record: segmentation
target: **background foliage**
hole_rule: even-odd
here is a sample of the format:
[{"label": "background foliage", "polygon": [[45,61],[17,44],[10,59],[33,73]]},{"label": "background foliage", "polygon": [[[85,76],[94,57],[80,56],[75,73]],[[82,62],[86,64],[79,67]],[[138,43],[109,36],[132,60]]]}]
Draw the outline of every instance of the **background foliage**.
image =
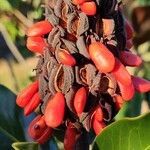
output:
[{"label": "background foliage", "polygon": [[[62,144],[59,140],[63,137],[53,138],[48,142],[42,146],[37,145],[37,143],[33,143],[26,133],[27,127],[30,122],[35,115],[35,114],[28,117],[24,117],[21,109],[18,108],[15,103],[16,95],[18,92],[31,82],[34,77],[34,73],[32,70],[35,66],[37,59],[36,57],[31,57],[34,55],[27,50],[25,44],[26,36],[25,38],[25,33],[28,27],[32,26],[32,23],[42,19],[44,16],[42,16],[44,9],[40,6],[44,4],[44,0],[0,0],[0,69],[0,136],[0,149],[2,150],[11,149],[12,147],[16,150],[39,150],[37,149],[52,150],[63,149]],[[135,117],[140,115],[149,111],[150,101],[150,93],[143,94],[141,95],[137,93],[135,96],[133,101],[126,103],[119,113],[116,117],[116,120],[119,120],[107,127],[102,133],[102,134],[95,139],[95,143],[93,145],[94,149],[108,150],[124,150],[127,148],[122,146],[128,145],[129,149],[133,149],[133,146],[137,146],[136,150],[150,150],[150,142],[146,139],[150,139],[150,113],[145,116],[133,119],[122,119],[125,117]],[[144,62],[140,68],[136,69],[130,69],[131,73],[149,79],[150,79],[150,41],[147,41],[132,50],[143,58]],[[123,2],[126,4],[125,11],[126,16],[130,19],[132,10],[137,7],[150,5],[149,0],[142,0],[132,1],[124,0]],[[120,147],[113,143],[120,143]],[[142,148],[139,146],[142,142]],[[135,141],[135,137],[137,140]],[[129,138],[128,133],[130,136]]]}]

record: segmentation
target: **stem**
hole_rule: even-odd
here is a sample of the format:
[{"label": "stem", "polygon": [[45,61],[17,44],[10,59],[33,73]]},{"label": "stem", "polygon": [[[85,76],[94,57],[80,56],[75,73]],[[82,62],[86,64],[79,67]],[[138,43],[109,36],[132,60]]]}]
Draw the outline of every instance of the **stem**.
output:
[{"label": "stem", "polygon": [[14,142],[19,142],[19,140],[17,139],[5,130],[1,127],[0,128],[0,132],[1,132]]},{"label": "stem", "polygon": [[1,22],[0,25],[0,30],[4,38],[7,45],[12,53],[16,59],[17,61],[21,63],[21,62],[25,62],[24,58],[23,57],[16,46],[11,39],[11,38],[5,27]]}]

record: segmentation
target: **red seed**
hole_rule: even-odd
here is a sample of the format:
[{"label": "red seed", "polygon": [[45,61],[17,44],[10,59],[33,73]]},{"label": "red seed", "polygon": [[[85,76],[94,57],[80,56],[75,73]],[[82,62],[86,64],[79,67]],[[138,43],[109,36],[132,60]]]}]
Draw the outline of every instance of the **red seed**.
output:
[{"label": "red seed", "polygon": [[133,43],[132,39],[128,40],[127,40],[126,44],[126,48],[129,49],[131,49],[133,47]]},{"label": "red seed", "polygon": [[38,91],[38,81],[36,81],[34,82],[27,87],[18,94],[16,101],[17,105],[23,108],[24,107],[27,105],[32,98],[34,94]]},{"label": "red seed", "polygon": [[64,149],[67,150],[73,150],[75,146],[77,138],[78,133],[76,128],[73,126],[71,122],[70,122],[67,127],[64,138]]},{"label": "red seed", "polygon": [[124,102],[123,98],[119,95],[115,95],[114,97],[113,95],[113,99],[114,99],[117,110],[121,109],[124,103]]},{"label": "red seed", "polygon": [[120,57],[121,61],[124,65],[129,66],[136,67],[141,65],[142,63],[142,59],[138,56],[137,55],[132,53],[129,51],[122,51]]},{"label": "red seed", "polygon": [[40,96],[38,92],[35,94],[34,95],[27,105],[25,106],[24,111],[24,115],[26,116],[33,112],[41,102]]},{"label": "red seed", "polygon": [[65,51],[60,51],[59,53],[58,51],[58,56],[61,63],[65,65],[72,66],[74,66],[76,63],[76,61],[74,57]]},{"label": "red seed", "polygon": [[134,95],[135,91],[134,87],[132,83],[129,85],[125,85],[120,82],[118,82],[118,84],[122,98],[126,101],[128,101],[132,99]]},{"label": "red seed", "polygon": [[29,50],[33,52],[42,54],[44,49],[47,45],[45,41],[44,42],[44,38],[40,37],[28,37],[27,40],[27,44],[26,45]]},{"label": "red seed", "polygon": [[58,92],[59,93],[56,93],[54,97],[51,99],[49,101],[46,107],[44,117],[45,117],[45,121],[48,126],[54,128],[58,127],[62,122],[64,117],[65,105],[65,101],[64,97],[62,93]]},{"label": "red seed", "polygon": [[99,42],[96,42],[92,43],[89,47],[89,53],[92,60],[95,64],[97,68],[100,72],[106,73],[110,72],[114,69],[115,63],[115,59],[113,55],[107,48],[105,45]]},{"label": "red seed", "polygon": [[81,11],[85,13],[86,15],[90,16],[94,16],[96,13],[96,6],[95,2],[91,2],[93,1],[89,2],[84,2],[84,3],[80,5]]},{"label": "red seed", "polygon": [[72,0],[73,4],[78,5],[79,5],[87,1],[88,0]]},{"label": "red seed", "polygon": [[94,116],[94,119],[100,122],[104,121],[103,120],[103,112],[100,106],[96,108]]},{"label": "red seed", "polygon": [[149,92],[150,90],[150,81],[144,79],[139,77],[132,76],[133,85],[134,85],[136,91],[142,93]]},{"label": "red seed", "polygon": [[130,85],[132,83],[131,76],[127,70],[121,62],[116,58],[116,61],[115,66],[112,72],[112,74],[116,79],[118,81],[124,85]]},{"label": "red seed", "polygon": [[94,130],[96,135],[99,135],[102,131],[103,129],[106,125],[102,122],[100,122],[95,119],[93,119],[93,128]]},{"label": "red seed", "polygon": [[28,133],[32,139],[40,144],[43,144],[49,139],[53,132],[53,129],[48,127],[45,122],[44,119],[44,117],[40,115],[38,115],[30,124],[28,128]]},{"label": "red seed", "polygon": [[127,40],[131,39],[133,36],[134,31],[132,26],[126,18],[125,21],[125,28],[126,32]]},{"label": "red seed", "polygon": [[84,110],[86,104],[87,98],[87,92],[85,88],[83,87],[79,89],[76,93],[74,99],[74,107],[78,115],[80,115]]},{"label": "red seed", "polygon": [[45,21],[41,21],[34,24],[28,29],[26,35],[29,36],[42,36],[50,32],[51,32],[52,28],[53,28],[51,24],[46,20]]}]

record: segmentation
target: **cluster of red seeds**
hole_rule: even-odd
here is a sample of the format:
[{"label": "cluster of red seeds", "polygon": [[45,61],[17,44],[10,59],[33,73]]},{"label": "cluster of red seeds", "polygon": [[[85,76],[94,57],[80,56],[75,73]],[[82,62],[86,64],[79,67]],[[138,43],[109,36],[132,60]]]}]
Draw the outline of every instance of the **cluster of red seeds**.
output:
[{"label": "cluster of red seeds", "polygon": [[[36,141],[41,144],[47,141],[53,133],[53,131],[61,126],[65,130],[64,143],[65,150],[73,150],[77,142],[83,134],[83,132],[90,132],[90,129],[93,129],[97,135],[101,132],[104,127],[111,121],[117,112],[122,106],[124,102],[132,99],[136,90],[141,93],[150,91],[150,82],[144,79],[130,75],[125,66],[134,67],[138,67],[142,62],[141,58],[133,53],[129,50],[132,46],[133,29],[125,18],[124,26],[121,25],[126,34],[121,37],[125,37],[125,41],[121,41],[118,37],[120,33],[116,29],[117,24],[115,19],[105,17],[105,14],[100,17],[98,8],[100,2],[87,0],[59,0],[55,3],[50,0],[48,7],[50,6],[49,14],[54,16],[52,18],[48,18],[48,14],[46,14],[47,20],[36,23],[27,30],[27,48],[33,52],[41,54],[37,68],[37,80],[18,94],[17,100],[17,104],[24,109],[24,114],[28,115],[34,111],[39,106],[42,108],[40,113],[31,123],[28,130],[31,137]],[[78,12],[86,14],[87,18],[91,21],[100,19],[99,26],[92,28],[92,23],[90,23],[89,28],[79,35],[74,31],[74,27],[77,31],[79,25],[82,24],[82,19],[76,23],[76,15],[72,25],[74,25],[73,32],[68,31],[67,20],[64,16],[64,10],[66,11],[68,7],[64,9],[66,5],[72,6]],[[67,93],[62,87],[62,83],[64,79],[62,74],[58,76],[56,83],[54,78],[45,79],[46,83],[44,84],[44,79],[39,78],[42,71],[46,77],[45,78],[53,73],[47,68],[43,65],[46,61],[46,67],[51,63],[51,58],[55,63],[53,70],[59,70],[63,67],[69,69],[73,69],[74,80],[70,83]],[[67,47],[61,43],[65,38],[75,44],[78,39],[84,36],[85,45],[80,44],[73,46],[77,49],[81,49],[77,47],[85,47],[86,51],[83,52],[79,50],[73,52]],[[56,34],[60,36],[54,38],[57,42],[58,47],[49,41],[53,41],[49,37],[57,31],[53,29],[57,28],[53,20],[55,17],[60,19],[59,22],[59,30],[67,30],[67,35]],[[94,80],[92,77],[92,70],[85,72],[83,68],[89,63],[95,70]],[[115,14],[121,13],[121,6],[114,0],[115,5],[114,10]],[[79,67],[80,72],[75,73],[75,67]],[[53,93],[52,87],[47,88],[48,85],[56,87]],[[78,73],[82,82],[78,82],[77,79]],[[90,87],[88,80],[92,80],[93,84]],[[55,10],[61,8],[59,13]],[[70,97],[69,91],[73,91]],[[70,76],[66,74],[69,81]],[[62,16],[57,15],[62,12]],[[84,55],[87,59],[82,59]],[[119,23],[123,20],[117,20]],[[60,41],[56,40],[61,37]],[[70,98],[65,95],[69,94]],[[52,13],[54,9],[55,15]],[[110,118],[108,122],[106,118]],[[55,9],[54,5],[58,6]],[[125,49],[120,49],[122,46]],[[48,81],[51,80],[52,84]],[[118,52],[114,52],[115,49]],[[57,76],[57,72],[56,74],[53,76]]]}]

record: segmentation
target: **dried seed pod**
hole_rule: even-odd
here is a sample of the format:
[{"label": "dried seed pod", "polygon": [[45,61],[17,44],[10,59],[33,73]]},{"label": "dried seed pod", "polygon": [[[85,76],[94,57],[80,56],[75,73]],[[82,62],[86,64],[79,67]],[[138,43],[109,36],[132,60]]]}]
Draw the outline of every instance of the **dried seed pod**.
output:
[{"label": "dried seed pod", "polygon": [[59,92],[57,92],[53,98],[48,101],[50,102],[48,102],[46,107],[44,116],[46,124],[47,124],[47,126],[54,128],[58,127],[63,121],[65,109],[65,100],[63,94]]},{"label": "dried seed pod", "polygon": [[138,93],[142,93],[149,92],[150,90],[150,81],[144,79],[139,77],[133,76],[132,77],[132,81],[136,91],[140,92]]},{"label": "dried seed pod", "polygon": [[87,96],[87,92],[85,88],[83,87],[79,89],[76,93],[74,99],[74,107],[77,114],[80,115],[84,110],[86,104]]},{"label": "dried seed pod", "polygon": [[122,51],[120,57],[122,63],[127,66],[137,67],[141,65],[142,63],[142,59],[138,56],[134,54],[129,51]]},{"label": "dried seed pod", "polygon": [[46,20],[45,21],[41,21],[34,24],[28,29],[26,35],[29,36],[42,36],[50,32],[52,29],[53,28],[51,24]]},{"label": "dried seed pod", "polygon": [[28,37],[27,40],[27,44],[26,45],[29,50],[33,52],[42,54],[45,47],[47,47],[47,45],[45,41],[44,42],[44,38],[40,37],[36,36],[38,37]]},{"label": "dried seed pod", "polygon": [[132,82],[131,77],[131,76],[127,70],[121,62],[116,58],[116,61],[115,66],[112,72],[111,73],[116,79],[118,81],[124,85],[131,85]]},{"label": "dried seed pod", "polygon": [[82,11],[83,12],[87,15],[90,16],[94,16],[96,13],[96,8],[97,10],[96,5],[96,3],[92,1],[90,2],[84,2],[84,3],[80,5],[80,7]]},{"label": "dried seed pod", "polygon": [[39,87],[37,86],[39,86],[38,81],[36,81],[34,82],[27,87],[18,94],[16,101],[17,105],[23,108],[24,107],[28,104],[34,95],[36,93],[37,93]]},{"label": "dried seed pod", "polygon": [[27,105],[25,106],[24,111],[24,115],[26,116],[33,112],[38,106],[41,102],[41,99],[39,93],[38,92],[35,94],[34,95]]},{"label": "dried seed pod", "polygon": [[99,42],[95,42],[91,44],[90,43],[89,49],[89,53],[91,58],[95,64],[98,70],[103,73],[111,72],[114,68],[115,64],[115,59],[112,53],[107,49],[105,45]]},{"label": "dried seed pod", "polygon": [[48,127],[45,123],[44,118],[43,116],[39,115],[30,123],[30,124],[28,128],[28,133],[32,139],[39,143],[40,144],[44,144],[51,136],[53,132],[53,129]]}]

